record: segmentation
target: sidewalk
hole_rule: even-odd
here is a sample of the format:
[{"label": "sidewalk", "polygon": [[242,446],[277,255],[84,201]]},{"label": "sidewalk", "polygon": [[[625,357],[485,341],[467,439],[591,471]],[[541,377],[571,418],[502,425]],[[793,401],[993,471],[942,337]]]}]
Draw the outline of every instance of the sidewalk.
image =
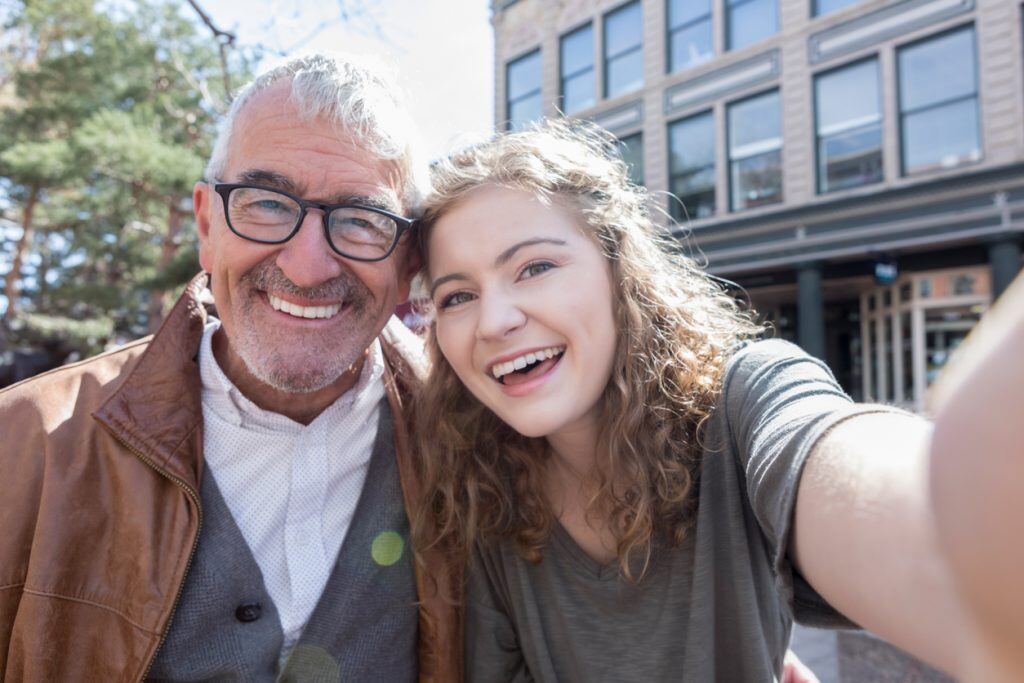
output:
[{"label": "sidewalk", "polygon": [[861,631],[830,631],[803,627],[795,625],[793,631],[790,647],[817,676],[822,683],[955,683],[953,679],[935,670],[869,633]]}]

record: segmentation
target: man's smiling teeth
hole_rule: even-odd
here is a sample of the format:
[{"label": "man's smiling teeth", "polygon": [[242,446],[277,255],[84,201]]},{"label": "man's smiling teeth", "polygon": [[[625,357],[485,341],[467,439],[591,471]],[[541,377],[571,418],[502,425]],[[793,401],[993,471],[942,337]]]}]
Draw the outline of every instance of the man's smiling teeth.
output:
[{"label": "man's smiling teeth", "polygon": [[275,310],[281,311],[296,317],[312,319],[317,318],[330,318],[339,312],[343,304],[335,304],[320,306],[302,306],[286,301],[268,293],[268,298],[271,305]]},{"label": "man's smiling teeth", "polygon": [[534,363],[540,361],[559,355],[564,352],[565,347],[561,346],[551,347],[541,350],[528,353],[506,362],[500,363],[496,363],[491,369],[491,373],[495,379],[499,379],[503,376],[517,370],[521,370]]}]

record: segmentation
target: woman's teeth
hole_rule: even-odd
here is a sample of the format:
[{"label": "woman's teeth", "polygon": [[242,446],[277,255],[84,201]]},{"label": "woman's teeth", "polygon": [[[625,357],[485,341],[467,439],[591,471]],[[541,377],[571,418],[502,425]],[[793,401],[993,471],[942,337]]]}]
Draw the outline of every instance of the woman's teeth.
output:
[{"label": "woman's teeth", "polygon": [[507,362],[497,363],[491,367],[491,373],[495,379],[500,380],[503,376],[515,371],[523,369],[530,365],[562,354],[565,350],[565,346],[557,346],[524,354]]},{"label": "woman's teeth", "polygon": [[302,306],[286,301],[268,293],[268,299],[271,305],[275,310],[284,312],[296,317],[312,319],[317,318],[330,318],[339,312],[342,307],[341,303],[319,306]]}]

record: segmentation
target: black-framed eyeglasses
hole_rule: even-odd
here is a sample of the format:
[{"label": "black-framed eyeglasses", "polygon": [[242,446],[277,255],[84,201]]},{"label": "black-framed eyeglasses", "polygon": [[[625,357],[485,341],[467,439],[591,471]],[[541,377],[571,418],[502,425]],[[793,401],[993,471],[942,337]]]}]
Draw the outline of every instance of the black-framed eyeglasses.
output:
[{"label": "black-framed eyeglasses", "polygon": [[212,189],[222,197],[227,224],[233,233],[244,239],[264,244],[283,244],[297,234],[310,208],[323,212],[323,228],[328,243],[333,251],[341,256],[358,261],[372,262],[384,260],[393,252],[402,234],[411,228],[414,221],[380,208],[354,204],[327,204],[302,199],[282,190],[253,184],[215,183]]}]

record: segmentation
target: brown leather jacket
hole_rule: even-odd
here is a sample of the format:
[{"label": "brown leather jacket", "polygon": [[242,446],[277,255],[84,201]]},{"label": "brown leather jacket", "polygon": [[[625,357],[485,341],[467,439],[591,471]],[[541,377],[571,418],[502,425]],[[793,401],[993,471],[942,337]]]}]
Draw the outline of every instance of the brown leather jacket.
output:
[{"label": "brown leather jacket", "polygon": [[[198,299],[206,280],[203,275],[193,280],[157,334],[80,363],[61,368],[0,391],[0,470],[4,474],[0,510],[0,681],[141,681],[168,631],[203,522],[197,483],[201,480],[203,431],[197,352],[208,313]],[[462,615],[449,598],[460,596],[461,578],[446,573],[442,555],[426,553],[417,561],[417,585],[421,599],[419,643],[421,681],[462,681]],[[395,415],[397,455],[407,504],[419,493],[403,420],[403,407],[415,380],[414,361],[382,335],[385,352],[387,394]]]}]

